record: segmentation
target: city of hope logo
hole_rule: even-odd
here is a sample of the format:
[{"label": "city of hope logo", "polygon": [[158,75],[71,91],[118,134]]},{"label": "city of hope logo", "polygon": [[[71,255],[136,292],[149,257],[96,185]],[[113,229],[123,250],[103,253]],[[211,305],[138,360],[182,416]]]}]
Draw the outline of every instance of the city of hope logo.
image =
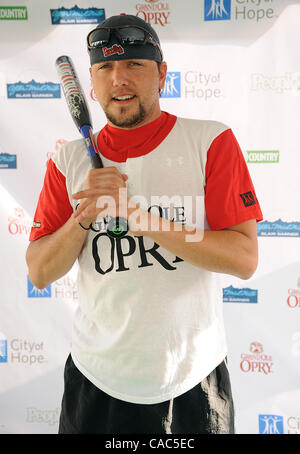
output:
[{"label": "city of hope logo", "polygon": [[231,0],[205,0],[204,9],[204,21],[226,20],[230,20],[231,18]]},{"label": "city of hope logo", "polygon": [[177,98],[181,97],[181,73],[179,72],[167,72],[167,74],[164,89],[161,93],[161,97],[164,98]]},{"label": "city of hope logo", "polygon": [[29,279],[27,275],[27,294],[28,298],[45,298],[60,299],[58,298],[66,299],[74,301],[78,299],[78,292],[76,280],[74,280],[71,276],[67,275],[60,279],[59,279],[43,289],[39,289],[34,286]]},{"label": "city of hope logo", "polygon": [[283,417],[278,415],[264,414],[260,414],[259,417],[259,433],[262,434],[283,434],[284,432],[283,421]]},{"label": "city of hope logo", "polygon": [[7,340],[4,334],[0,333],[0,363],[5,363],[8,361],[7,350]]},{"label": "city of hope logo", "polygon": [[27,278],[27,282],[28,298],[51,298],[51,285],[48,286],[43,289],[39,289],[34,286],[29,279],[28,275]]}]

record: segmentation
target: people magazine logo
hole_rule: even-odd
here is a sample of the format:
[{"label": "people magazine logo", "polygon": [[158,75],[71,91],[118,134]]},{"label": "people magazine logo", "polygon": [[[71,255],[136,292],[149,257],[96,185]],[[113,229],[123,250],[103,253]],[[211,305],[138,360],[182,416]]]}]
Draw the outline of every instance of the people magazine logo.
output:
[{"label": "people magazine logo", "polygon": [[268,20],[275,19],[277,16],[274,6],[275,0],[204,0],[204,21],[223,21],[227,20],[236,21],[248,21],[259,22],[263,20]]},{"label": "people magazine logo", "polygon": [[81,8],[76,5],[70,8],[63,7],[56,9],[50,9],[51,21],[53,25],[64,25],[87,24],[98,24],[105,19],[105,12],[104,8],[98,8],[94,7],[86,8]]},{"label": "people magazine logo", "polygon": [[236,288],[232,286],[228,286],[230,287],[223,288],[223,303],[258,303],[258,290],[247,288]]},{"label": "people magazine logo", "polygon": [[139,17],[151,25],[156,25],[164,27],[170,24],[170,17],[171,13],[169,3],[165,2],[162,2],[158,0],[145,0],[144,2],[140,2],[136,4],[136,16]]},{"label": "people magazine logo", "polygon": [[54,99],[61,98],[61,91],[60,84],[51,82],[36,82],[33,78],[31,81],[25,82],[20,81],[13,83],[7,83],[7,98],[10,99]]},{"label": "people magazine logo", "polygon": [[23,235],[28,236],[30,232],[32,225],[32,219],[28,218],[23,209],[19,207],[15,207],[13,212],[11,216],[8,217],[8,230],[11,235]]},{"label": "people magazine logo", "polygon": [[300,96],[300,72],[286,72],[276,74],[252,73],[250,76],[250,91],[253,93],[258,93],[260,97],[264,93],[284,94],[288,94],[296,96]]},{"label": "people magazine logo", "polygon": [[28,20],[28,11],[26,6],[0,6],[0,21],[2,20],[6,21],[17,20]]},{"label": "people magazine logo", "polygon": [[300,278],[298,278],[297,284],[297,288],[289,288],[288,290],[288,294],[286,302],[287,302],[288,307],[292,309],[296,308],[300,308]]},{"label": "people magazine logo", "polygon": [[265,237],[300,237],[300,221],[291,221],[289,222],[279,219],[272,222],[266,220],[258,223],[257,226],[257,232],[258,236]]},{"label": "people magazine logo", "polygon": [[33,424],[42,424],[50,426],[58,426],[61,409],[58,407],[54,409],[44,409],[33,407],[27,407],[26,410],[26,420],[25,418],[26,423]]},{"label": "people magazine logo", "polygon": [[258,342],[251,342],[249,349],[249,353],[242,353],[241,356],[240,368],[242,372],[247,373],[253,373],[265,375],[268,375],[273,372],[273,362],[272,357],[264,352],[263,345]]}]

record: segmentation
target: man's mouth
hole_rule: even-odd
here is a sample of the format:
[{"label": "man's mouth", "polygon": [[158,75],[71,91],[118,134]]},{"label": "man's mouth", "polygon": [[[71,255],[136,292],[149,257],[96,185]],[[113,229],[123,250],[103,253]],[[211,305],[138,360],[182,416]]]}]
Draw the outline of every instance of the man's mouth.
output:
[{"label": "man's mouth", "polygon": [[124,103],[128,102],[134,99],[135,97],[136,99],[136,95],[123,95],[121,96],[117,96],[112,98],[113,100],[117,102]]}]

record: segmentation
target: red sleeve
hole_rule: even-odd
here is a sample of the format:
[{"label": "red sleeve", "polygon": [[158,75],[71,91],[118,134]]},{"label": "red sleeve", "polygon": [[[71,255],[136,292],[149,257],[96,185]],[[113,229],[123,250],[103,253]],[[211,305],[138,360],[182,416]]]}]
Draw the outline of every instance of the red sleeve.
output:
[{"label": "red sleeve", "polygon": [[59,171],[52,160],[50,159],[47,167],[42,190],[40,194],[34,218],[33,226],[30,233],[29,241],[35,240],[45,235],[52,233],[62,226],[69,218],[73,212],[73,209],[70,203],[66,187],[64,175]]},{"label": "red sleeve", "polygon": [[209,225],[212,230],[217,230],[229,227],[251,219],[256,219],[259,223],[263,218],[259,203],[256,197],[254,188],[243,154],[235,137],[231,129],[228,129],[215,138],[208,150],[206,168],[205,205],[207,218]]}]

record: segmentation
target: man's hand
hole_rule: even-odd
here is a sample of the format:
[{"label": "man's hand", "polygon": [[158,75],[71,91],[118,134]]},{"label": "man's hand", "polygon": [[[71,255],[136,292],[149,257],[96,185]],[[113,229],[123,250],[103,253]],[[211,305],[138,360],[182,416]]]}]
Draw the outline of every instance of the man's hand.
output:
[{"label": "man's hand", "polygon": [[120,189],[126,192],[126,183],[128,176],[119,172],[116,167],[105,167],[107,168],[95,169],[91,169],[88,174],[85,189],[72,195],[72,198],[76,200],[80,200],[80,204],[74,214],[74,218],[79,222],[84,224],[87,227],[96,220],[99,215],[117,217],[117,216],[126,217],[126,210],[127,198],[125,195],[125,205],[124,200],[120,200]]}]

